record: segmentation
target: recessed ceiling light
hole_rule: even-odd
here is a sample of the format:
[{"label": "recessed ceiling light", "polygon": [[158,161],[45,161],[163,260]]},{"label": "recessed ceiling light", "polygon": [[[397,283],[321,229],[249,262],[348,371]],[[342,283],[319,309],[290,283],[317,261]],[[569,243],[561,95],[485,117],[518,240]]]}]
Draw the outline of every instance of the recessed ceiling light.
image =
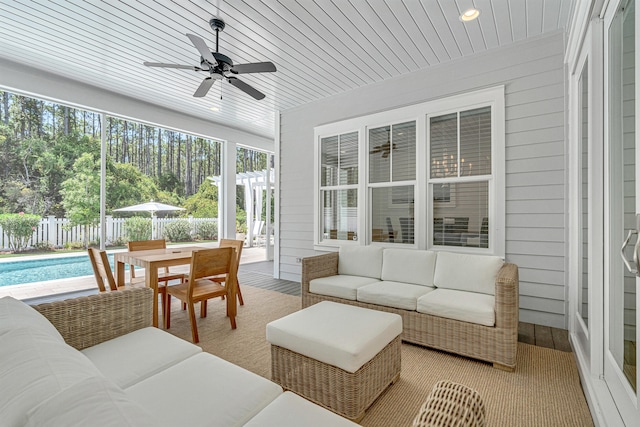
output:
[{"label": "recessed ceiling light", "polygon": [[216,112],[220,111],[220,108],[216,106],[211,106],[213,107],[208,108],[212,111]]},{"label": "recessed ceiling light", "polygon": [[474,8],[466,10],[460,17],[460,20],[466,22],[471,21],[479,17],[480,11],[477,9],[472,9]]}]

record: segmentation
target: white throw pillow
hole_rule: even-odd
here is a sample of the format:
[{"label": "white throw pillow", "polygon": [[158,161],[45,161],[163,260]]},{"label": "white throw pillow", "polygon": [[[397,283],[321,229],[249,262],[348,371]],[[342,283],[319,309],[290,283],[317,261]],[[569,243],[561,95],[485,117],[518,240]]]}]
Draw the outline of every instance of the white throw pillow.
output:
[{"label": "white throw pillow", "polygon": [[3,427],[22,426],[26,421],[27,412],[42,402],[66,388],[85,379],[101,375],[95,366],[80,352],[46,333],[36,329],[18,328],[0,336],[0,423]]},{"label": "white throw pillow", "polygon": [[345,275],[368,277],[379,279],[381,278],[381,274],[383,255],[383,248],[376,246],[342,246],[339,251],[338,274]]},{"label": "white throw pillow", "polygon": [[464,254],[440,251],[437,256],[434,280],[434,285],[439,288],[452,289],[482,293],[491,295],[495,295],[495,281],[498,273],[505,262],[498,256]]},{"label": "white throw pillow", "polygon": [[55,327],[49,321],[49,320],[33,308],[23,302],[8,296],[0,299],[0,335],[18,328],[27,328],[40,330],[58,339],[59,341],[64,342],[63,338]]},{"label": "white throw pillow", "polygon": [[105,427],[136,426],[147,427],[166,425],[137,403],[132,400],[119,388],[107,379],[100,377],[92,377],[75,384],[46,400],[28,412],[26,427],[52,426],[69,427]]},{"label": "white throw pillow", "polygon": [[384,249],[382,271],[382,280],[396,282],[420,285],[432,287],[437,253],[433,251],[404,249]]}]

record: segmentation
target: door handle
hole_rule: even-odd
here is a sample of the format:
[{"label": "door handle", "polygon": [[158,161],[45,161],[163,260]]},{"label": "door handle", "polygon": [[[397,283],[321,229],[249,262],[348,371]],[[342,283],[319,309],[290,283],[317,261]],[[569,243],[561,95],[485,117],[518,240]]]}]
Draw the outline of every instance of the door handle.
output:
[{"label": "door handle", "polygon": [[640,229],[640,214],[636,214],[636,229],[632,230],[629,230],[626,238],[620,250],[620,254],[625,265],[629,272],[636,275],[640,276],[639,272],[640,268],[640,259],[639,255],[640,247],[640,238],[636,239],[633,252],[633,264],[627,259],[624,251],[628,245],[633,235],[638,235],[638,229]]}]

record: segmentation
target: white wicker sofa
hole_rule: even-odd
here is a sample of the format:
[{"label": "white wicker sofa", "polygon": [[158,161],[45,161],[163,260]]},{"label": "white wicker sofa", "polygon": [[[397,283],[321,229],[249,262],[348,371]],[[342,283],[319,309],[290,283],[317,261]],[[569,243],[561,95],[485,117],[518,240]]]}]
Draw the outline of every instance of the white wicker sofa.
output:
[{"label": "white wicker sofa", "polygon": [[341,247],[339,251],[303,258],[301,288],[303,308],[324,300],[338,302],[400,314],[403,319],[403,340],[491,362],[499,369],[513,370],[516,362],[519,309],[519,283],[517,266],[495,256],[390,248],[374,246]]},{"label": "white wicker sofa", "polygon": [[153,292],[149,287],[101,294],[38,305],[33,308],[10,297],[0,299],[0,421],[2,427],[25,426],[271,426],[326,425],[351,426],[355,424],[290,392],[284,392],[279,385],[210,354],[202,352],[201,348],[151,326]]}]

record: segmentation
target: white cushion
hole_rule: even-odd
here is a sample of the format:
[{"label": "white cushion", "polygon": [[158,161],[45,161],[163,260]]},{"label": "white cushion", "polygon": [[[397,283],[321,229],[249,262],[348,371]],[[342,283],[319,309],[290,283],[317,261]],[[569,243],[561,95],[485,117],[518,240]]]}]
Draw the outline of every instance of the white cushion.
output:
[{"label": "white cushion", "polygon": [[367,309],[328,301],[323,301],[267,324],[266,333],[267,339],[270,343],[353,373],[376,355],[389,343],[402,332],[402,318],[396,314]]},{"label": "white cushion", "polygon": [[364,277],[345,275],[337,275],[314,279],[309,282],[309,290],[312,293],[336,297],[355,301],[357,296],[357,290],[359,287],[373,283],[379,282],[379,280],[368,277]]},{"label": "white cushion", "polygon": [[147,327],[118,337],[86,349],[82,351],[106,377],[122,388],[126,388],[203,350],[200,347],[153,327]]},{"label": "white cushion", "polygon": [[239,426],[247,422],[283,392],[282,387],[258,375],[208,353],[199,353],[125,390],[126,394],[167,424],[174,426]]},{"label": "white cushion", "polygon": [[495,295],[495,280],[500,269],[505,262],[498,256],[463,254],[442,251],[438,253],[435,271],[434,282],[435,286],[439,288],[452,289],[474,292],[478,292],[491,295]]},{"label": "white cushion", "polygon": [[433,287],[433,279],[437,253],[433,251],[402,249],[392,249],[384,249],[382,271],[381,277],[383,281],[388,281],[406,283]]},{"label": "white cushion", "polygon": [[364,286],[357,289],[357,300],[363,302],[402,309],[416,311],[417,298],[435,289],[426,286],[387,281],[380,282]]},{"label": "white cushion", "polygon": [[334,427],[357,427],[357,424],[303,398],[294,393],[287,391],[279,396],[271,403],[247,423],[244,427],[263,427],[267,426],[288,427],[325,427],[329,426]]},{"label": "white cushion", "polygon": [[495,297],[491,295],[462,291],[443,289],[438,289],[419,298],[417,302],[417,311],[419,312],[461,321],[479,324],[486,326],[495,326]]},{"label": "white cushion", "polygon": [[51,335],[38,329],[17,328],[0,336],[0,424],[4,427],[23,425],[26,421],[27,412],[44,400],[66,388],[87,378],[102,375],[83,354]]},{"label": "white cushion", "polygon": [[92,377],[77,383],[46,400],[28,413],[26,427],[48,426],[71,427],[106,427],[135,426],[150,427],[166,425],[128,397],[123,391],[110,381],[101,377]]},{"label": "white cushion", "polygon": [[64,342],[63,338],[55,327],[49,321],[49,320],[33,308],[19,300],[7,296],[0,299],[0,335],[1,335],[17,328],[27,328],[40,330],[58,339],[59,341]]},{"label": "white cushion", "polygon": [[373,278],[377,279],[381,279],[381,274],[383,255],[383,248],[378,246],[344,246],[340,248],[338,263],[338,274],[343,275],[360,276]]}]

